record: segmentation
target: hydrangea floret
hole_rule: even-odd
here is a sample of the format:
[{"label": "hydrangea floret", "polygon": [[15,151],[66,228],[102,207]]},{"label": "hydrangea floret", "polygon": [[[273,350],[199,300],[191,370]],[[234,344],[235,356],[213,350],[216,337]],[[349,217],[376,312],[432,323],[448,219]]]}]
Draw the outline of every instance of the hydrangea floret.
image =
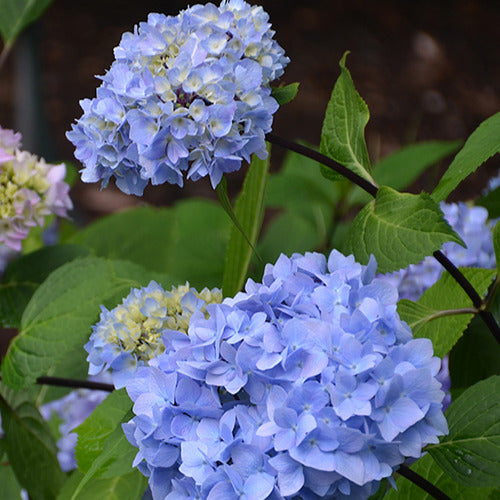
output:
[{"label": "hydrangea floret", "polygon": [[0,243],[13,250],[20,251],[24,240],[32,227],[43,226],[45,217],[53,214],[64,218],[72,208],[72,203],[69,197],[69,187],[64,181],[66,173],[66,168],[64,164],[56,165],[49,164],[43,159],[21,149],[21,134],[0,127]]},{"label": "hydrangea floret", "polygon": [[242,0],[227,0],[216,6],[210,3],[190,7],[174,17],[153,13],[131,33],[125,33],[114,52],[115,60],[105,75],[94,99],[81,100],[83,115],[66,135],[76,148],[75,155],[83,164],[82,179],[86,182],[101,182],[105,187],[111,177],[115,177],[117,186],[126,193],[140,195],[150,180],[153,185],[168,183],[183,186],[184,174],[193,181],[209,175],[213,187],[217,186],[223,174],[239,169],[243,160],[249,161],[253,153],[262,158],[266,157],[265,134],[271,130],[272,116],[279,106],[271,94],[270,83],[281,76],[289,60],[273,37],[268,14],[259,6],[252,6]]},{"label": "hydrangea floret", "polygon": [[222,295],[219,289],[210,290],[206,288],[199,292],[187,284],[173,288],[166,292],[156,281],[151,281],[147,287],[133,289],[120,305],[111,310],[101,305],[100,321],[92,327],[92,333],[88,343],[84,347],[89,354],[87,358],[89,362],[89,375],[95,375],[106,369],[112,370],[113,382],[117,388],[124,387],[125,383],[134,373],[137,367],[145,364],[163,352],[165,348],[161,338],[162,334],[173,332],[187,333],[190,318],[196,311],[206,315],[206,305],[212,303],[221,303]]},{"label": "hydrangea floret", "polygon": [[429,339],[413,339],[409,326],[400,320],[396,308],[398,293],[392,285],[375,277],[376,264],[373,258],[366,267],[334,250],[328,257],[315,253],[280,257],[274,265],[266,265],[262,283],[248,281],[244,292],[207,307],[208,317],[200,312],[193,313],[187,334],[163,334],[164,352],[153,358],[125,384],[136,416],[123,427],[128,440],[139,449],[134,464],[148,477],[154,499],[250,499],[335,498],[366,499],[377,490],[380,480],[389,477],[407,457],[420,458],[423,447],[448,431],[441,404],[444,394],[436,378],[441,360],[435,356]]},{"label": "hydrangea floret", "polygon": [[[493,229],[497,220],[489,220],[487,208],[469,205],[463,202],[447,204],[442,202],[440,206],[448,223],[460,236],[466,244],[466,248],[454,242],[448,242],[443,245],[442,252],[458,267],[496,268],[496,263],[493,242]],[[416,300],[441,277],[443,269],[437,260],[430,256],[420,263],[411,265],[405,269],[381,276],[397,287],[401,298]]]}]

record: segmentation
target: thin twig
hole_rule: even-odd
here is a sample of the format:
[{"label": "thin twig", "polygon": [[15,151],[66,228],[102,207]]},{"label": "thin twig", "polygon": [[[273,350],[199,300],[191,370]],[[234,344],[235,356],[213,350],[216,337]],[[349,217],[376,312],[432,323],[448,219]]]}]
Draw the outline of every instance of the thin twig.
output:
[{"label": "thin twig", "polygon": [[114,385],[100,382],[95,382],[87,380],[81,380],[46,376],[42,376],[37,379],[37,384],[45,385],[49,385],[62,387],[81,388],[94,390],[98,390],[110,392],[114,391]]},{"label": "thin twig", "polygon": [[421,476],[417,473],[405,465],[401,465],[397,471],[400,475],[404,477],[423,490],[431,496],[437,500],[451,500],[451,498],[434,485]]}]

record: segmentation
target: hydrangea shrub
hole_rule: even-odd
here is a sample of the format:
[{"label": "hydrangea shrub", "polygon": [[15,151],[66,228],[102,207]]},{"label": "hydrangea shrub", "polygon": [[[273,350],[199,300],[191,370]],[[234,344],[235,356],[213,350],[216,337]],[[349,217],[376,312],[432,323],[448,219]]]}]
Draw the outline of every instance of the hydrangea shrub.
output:
[{"label": "hydrangea shrub", "polygon": [[[320,152],[277,135],[271,129],[275,111],[295,96],[299,83],[276,87],[289,61],[276,39],[267,12],[242,0],[224,0],[219,4],[191,5],[174,17],[155,12],[122,37],[94,98],[81,100],[83,114],[67,134],[82,165],[82,180],[107,185],[112,177],[123,192],[140,196],[146,186],[209,178],[223,206],[196,203],[110,215],[106,223],[95,222],[84,235],[69,223],[62,236],[64,243],[20,256],[23,240],[51,214],[66,216],[71,207],[63,165],[50,165],[21,149],[21,135],[0,127],[0,255],[6,266],[0,288],[0,324],[3,333],[15,335],[1,364],[0,403],[0,489],[5,496],[51,500],[100,498],[233,500],[413,498],[499,498],[500,342],[496,268],[500,247],[497,189],[466,203],[445,203],[454,188],[498,150],[500,112],[487,119],[469,137],[431,193],[411,194],[404,191],[419,173],[457,150],[459,144],[433,141],[410,146],[372,168],[364,135],[369,109],[356,90],[343,55],[322,128]],[[0,31],[5,43],[0,58],[2,64],[20,29],[39,15],[48,2],[36,0],[21,10],[15,0],[4,0],[9,9],[0,6]],[[295,151],[294,166],[269,174],[269,143]],[[244,161],[251,164],[233,210],[225,185],[225,175],[241,168]],[[232,217],[232,229],[219,222],[224,210]],[[356,185],[373,198],[355,214],[365,200]],[[273,192],[265,196],[269,175]],[[117,391],[106,399],[100,391]],[[258,238],[264,220],[267,233]],[[352,182],[333,185],[340,177]]]}]

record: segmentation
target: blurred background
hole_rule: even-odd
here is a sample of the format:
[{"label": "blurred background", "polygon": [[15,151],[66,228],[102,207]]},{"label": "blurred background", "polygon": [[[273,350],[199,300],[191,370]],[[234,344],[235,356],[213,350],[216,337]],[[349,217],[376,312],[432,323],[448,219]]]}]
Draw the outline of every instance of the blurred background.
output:
[{"label": "blurred background", "polygon": [[[372,116],[365,132],[372,163],[406,144],[418,141],[464,139],[485,119],[500,109],[500,65],[499,38],[500,2],[493,0],[423,0],[416,2],[382,0],[377,2],[338,0],[255,0],[269,13],[279,43],[283,46],[291,61],[282,79],[284,83],[301,82],[296,100],[277,111],[273,129],[276,134],[318,145],[322,122],[329,96],[339,72],[338,62],[346,50],[351,50],[347,63],[358,91],[368,104]],[[80,168],[73,156],[73,148],[65,136],[73,121],[81,116],[80,99],[94,96],[100,81],[94,75],[102,75],[113,61],[113,49],[119,42],[123,32],[130,31],[152,11],[174,15],[187,5],[185,1],[133,0],[88,0],[81,2],[55,0],[41,19],[21,36],[0,73],[0,125],[23,132],[23,147],[53,162],[70,161]],[[144,199],[125,195],[113,188],[101,191],[97,184],[85,185],[78,181],[74,186],[72,196],[77,208],[75,216],[82,224],[104,214],[146,201],[156,205],[167,205],[184,196],[216,196],[207,181],[187,182],[184,189],[173,186],[147,187]],[[452,199],[474,198],[498,170],[500,161],[494,158],[453,194]],[[427,174],[411,190],[432,189],[446,165]],[[278,169],[284,153],[276,147],[273,153],[273,169]],[[243,171],[229,176],[230,187],[240,186]]]}]

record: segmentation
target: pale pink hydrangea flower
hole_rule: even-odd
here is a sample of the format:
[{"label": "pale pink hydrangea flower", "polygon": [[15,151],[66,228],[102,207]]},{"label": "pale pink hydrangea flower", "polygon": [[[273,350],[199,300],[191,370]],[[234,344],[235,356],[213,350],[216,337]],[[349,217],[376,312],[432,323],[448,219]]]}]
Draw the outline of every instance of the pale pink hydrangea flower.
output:
[{"label": "pale pink hydrangea flower", "polygon": [[16,251],[21,250],[21,243],[28,235],[31,228],[35,226],[43,226],[45,217],[53,214],[65,218],[72,207],[72,203],[69,197],[69,187],[64,181],[66,173],[66,168],[64,164],[56,165],[49,164],[31,153],[21,150],[21,134],[0,127],[0,243]]}]

